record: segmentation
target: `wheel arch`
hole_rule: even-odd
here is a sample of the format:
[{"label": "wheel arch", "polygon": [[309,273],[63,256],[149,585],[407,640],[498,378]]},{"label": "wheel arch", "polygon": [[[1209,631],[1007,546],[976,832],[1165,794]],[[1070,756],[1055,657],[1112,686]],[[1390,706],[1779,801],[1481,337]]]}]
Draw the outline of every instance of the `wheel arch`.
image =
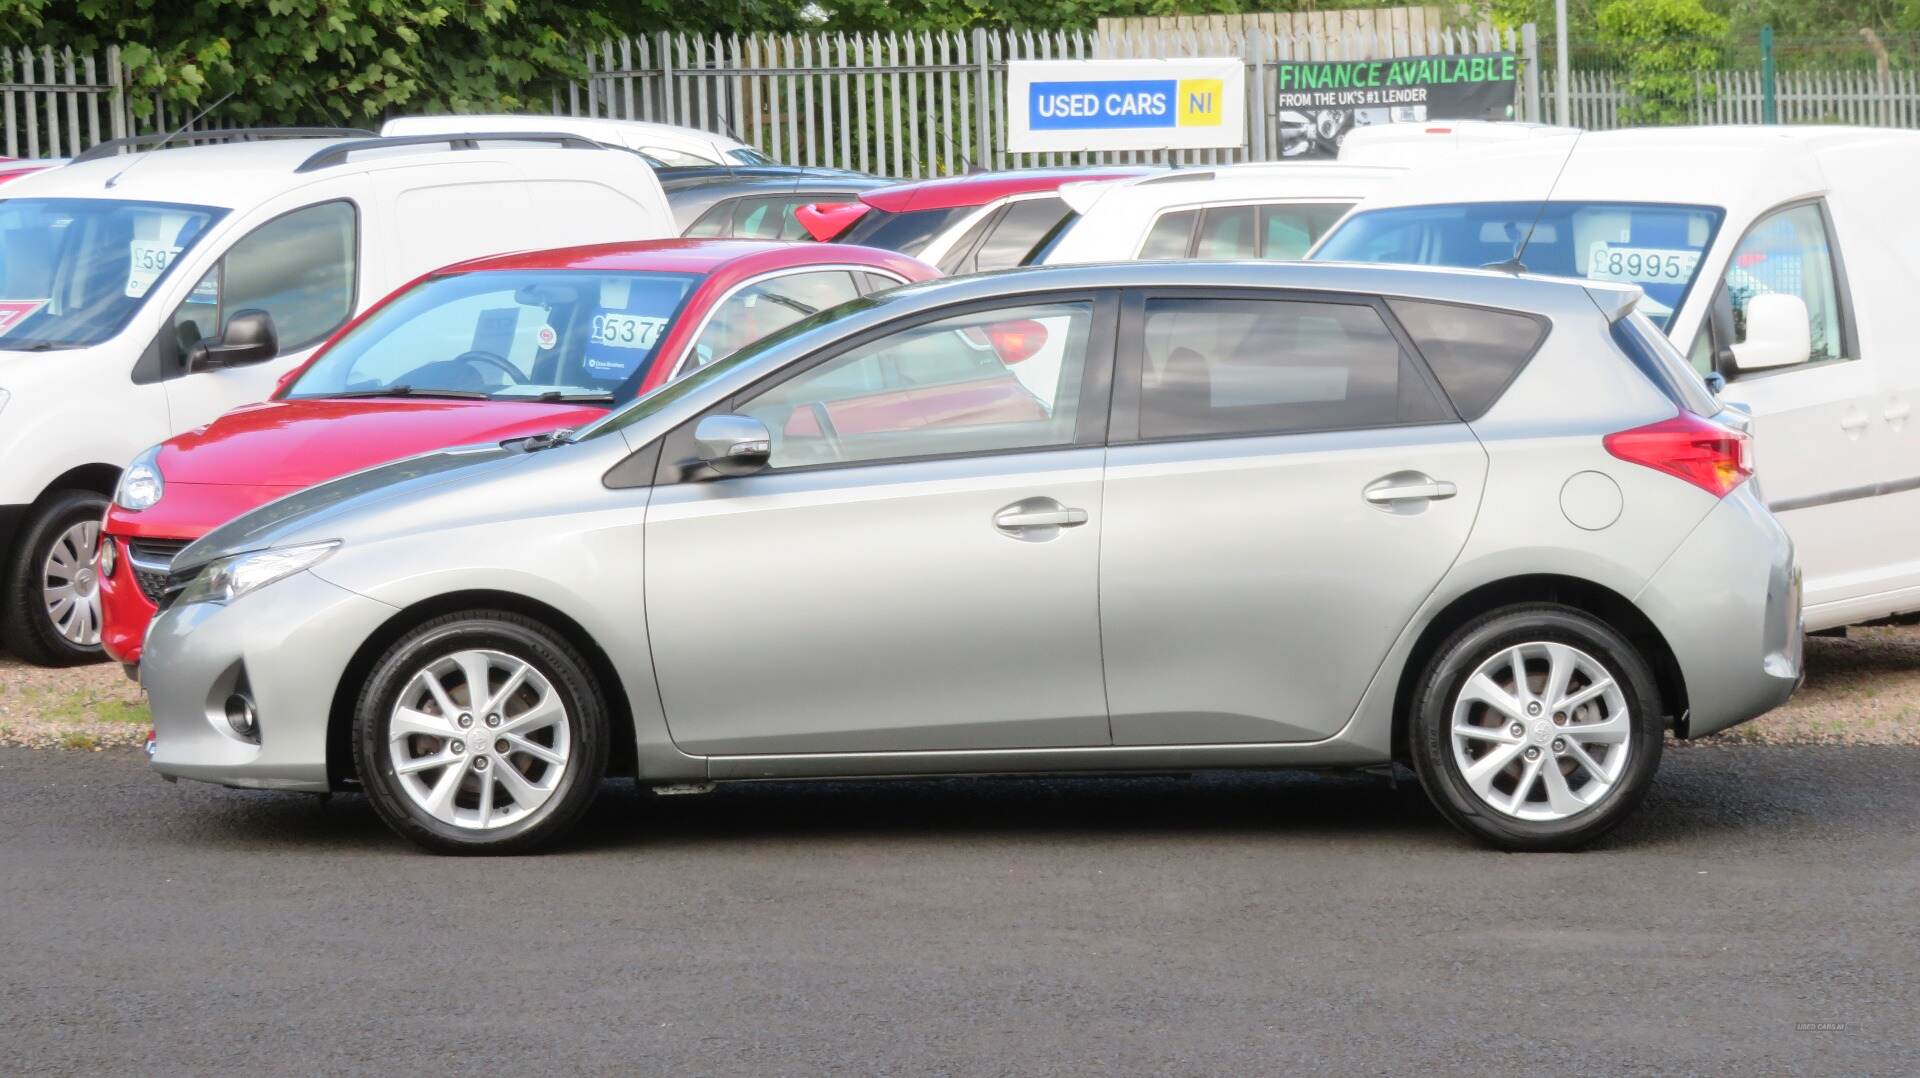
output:
[{"label": "wheel arch", "polygon": [[1671,725],[1678,725],[1689,708],[1684,676],[1675,653],[1655,624],[1624,595],[1594,581],[1557,574],[1529,574],[1488,582],[1458,596],[1441,609],[1423,627],[1400,672],[1394,700],[1392,741],[1394,758],[1405,761],[1410,708],[1421,678],[1439,647],[1461,626],[1490,611],[1527,602],[1550,602],[1574,608],[1595,617],[1626,637],[1642,654],[1653,669],[1663,711]]},{"label": "wheel arch", "polygon": [[34,504],[38,506],[60,491],[76,489],[89,491],[111,498],[119,481],[122,469],[113,465],[94,463],[74,467],[56,477],[47,484],[36,498]]},{"label": "wheel arch", "polygon": [[329,706],[326,751],[328,782],[333,789],[343,788],[354,776],[352,737],[353,709],[361,687],[376,662],[401,636],[433,618],[465,610],[494,610],[518,614],[534,620],[562,636],[586,660],[607,701],[612,736],[607,774],[634,774],[637,767],[637,754],[633,718],[623,683],[608,656],[591,635],[574,619],[549,604],[515,593],[476,589],[452,592],[425,599],[397,611],[364,640],[340,674]]}]

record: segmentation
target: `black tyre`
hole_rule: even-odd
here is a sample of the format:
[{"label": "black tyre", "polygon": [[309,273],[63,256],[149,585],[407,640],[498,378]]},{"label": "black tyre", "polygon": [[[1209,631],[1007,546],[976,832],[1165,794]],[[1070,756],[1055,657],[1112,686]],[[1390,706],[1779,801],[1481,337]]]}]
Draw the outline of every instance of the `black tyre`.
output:
[{"label": "black tyre", "polygon": [[108,499],[94,491],[68,490],[51,495],[36,506],[21,533],[6,572],[4,601],[0,603],[0,633],[9,649],[23,659],[41,666],[70,666],[103,661],[106,657],[101,645],[101,612],[94,560]]},{"label": "black tyre", "polygon": [[610,728],[604,695],[581,656],[557,634],[532,619],[504,612],[470,611],[439,617],[407,633],[377,661],[356,704],[353,743],[358,774],[377,812],[396,832],[430,850],[443,853],[499,854],[532,852],[559,839],[572,827],[596,795],[605,774]]},{"label": "black tyre", "polygon": [[1409,748],[1422,785],[1443,816],[1467,833],[1507,850],[1568,850],[1584,845],[1614,827],[1638,805],[1657,771],[1665,729],[1654,677],[1646,659],[1618,632],[1582,611],[1554,604],[1532,604],[1493,611],[1460,628],[1436,651],[1419,684],[1410,717]]}]

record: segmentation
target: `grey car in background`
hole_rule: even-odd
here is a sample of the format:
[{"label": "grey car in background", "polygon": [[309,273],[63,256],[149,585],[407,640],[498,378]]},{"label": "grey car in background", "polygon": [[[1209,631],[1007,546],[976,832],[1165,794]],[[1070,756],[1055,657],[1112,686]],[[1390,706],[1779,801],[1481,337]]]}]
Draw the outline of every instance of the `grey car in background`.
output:
[{"label": "grey car in background", "polygon": [[773,165],[752,167],[691,167],[654,169],[682,234],[701,237],[806,240],[812,238],[793,216],[796,208],[813,203],[852,201],[862,192],[898,182],[855,172],[826,168]]},{"label": "grey car in background", "polygon": [[609,773],[681,790],[731,780],[1411,765],[1445,817],[1505,849],[1576,848],[1620,821],[1650,787],[1667,728],[1693,738],[1754,717],[1785,701],[1801,675],[1798,585],[1791,545],[1748,481],[1745,436],[1634,307],[1635,289],[1483,272],[1316,264],[1154,263],[1036,268],[911,286],[820,314],[575,432],[418,456],[308,489],[229,523],[181,553],[140,667],[157,727],[151,765],[164,776],[314,793],[359,785],[397,832],[441,852],[517,852],[549,843],[575,822]]}]

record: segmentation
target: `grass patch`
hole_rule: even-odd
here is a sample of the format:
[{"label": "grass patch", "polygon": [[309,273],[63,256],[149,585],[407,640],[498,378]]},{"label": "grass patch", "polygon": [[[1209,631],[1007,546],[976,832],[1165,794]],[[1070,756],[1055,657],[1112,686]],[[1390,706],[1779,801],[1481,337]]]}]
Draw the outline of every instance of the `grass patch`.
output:
[{"label": "grass patch", "polygon": [[82,731],[69,731],[62,736],[61,743],[64,748],[85,751],[95,749],[98,744],[97,740],[92,734]]}]

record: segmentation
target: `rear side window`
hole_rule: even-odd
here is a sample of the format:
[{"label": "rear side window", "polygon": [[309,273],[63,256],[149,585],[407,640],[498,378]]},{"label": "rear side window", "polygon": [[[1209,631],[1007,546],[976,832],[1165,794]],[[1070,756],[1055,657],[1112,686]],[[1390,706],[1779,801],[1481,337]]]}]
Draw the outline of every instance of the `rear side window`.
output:
[{"label": "rear side window", "polygon": [[1451,416],[1372,305],[1281,300],[1166,298],[1147,300],[1145,310],[1139,422],[1142,439],[1281,434],[1447,421]]},{"label": "rear side window", "polygon": [[1039,243],[1047,237],[1069,211],[1063,200],[1056,197],[1043,197],[1014,202],[1009,205],[982,244],[975,259],[975,268],[982,271],[1006,268],[1022,264]]},{"label": "rear side window", "polygon": [[1388,305],[1412,338],[1460,415],[1468,421],[1481,418],[1545,341],[1550,326],[1545,320],[1520,313],[1421,301],[1391,299]]},{"label": "rear side window", "polygon": [[1721,410],[1718,402],[1699,375],[1672,343],[1643,315],[1636,311],[1614,323],[1611,332],[1615,341],[1636,367],[1680,409],[1701,416],[1710,416]]},{"label": "rear side window", "polygon": [[1166,260],[1187,258],[1198,211],[1189,210],[1164,214],[1155,221],[1138,255],[1140,260]]}]

